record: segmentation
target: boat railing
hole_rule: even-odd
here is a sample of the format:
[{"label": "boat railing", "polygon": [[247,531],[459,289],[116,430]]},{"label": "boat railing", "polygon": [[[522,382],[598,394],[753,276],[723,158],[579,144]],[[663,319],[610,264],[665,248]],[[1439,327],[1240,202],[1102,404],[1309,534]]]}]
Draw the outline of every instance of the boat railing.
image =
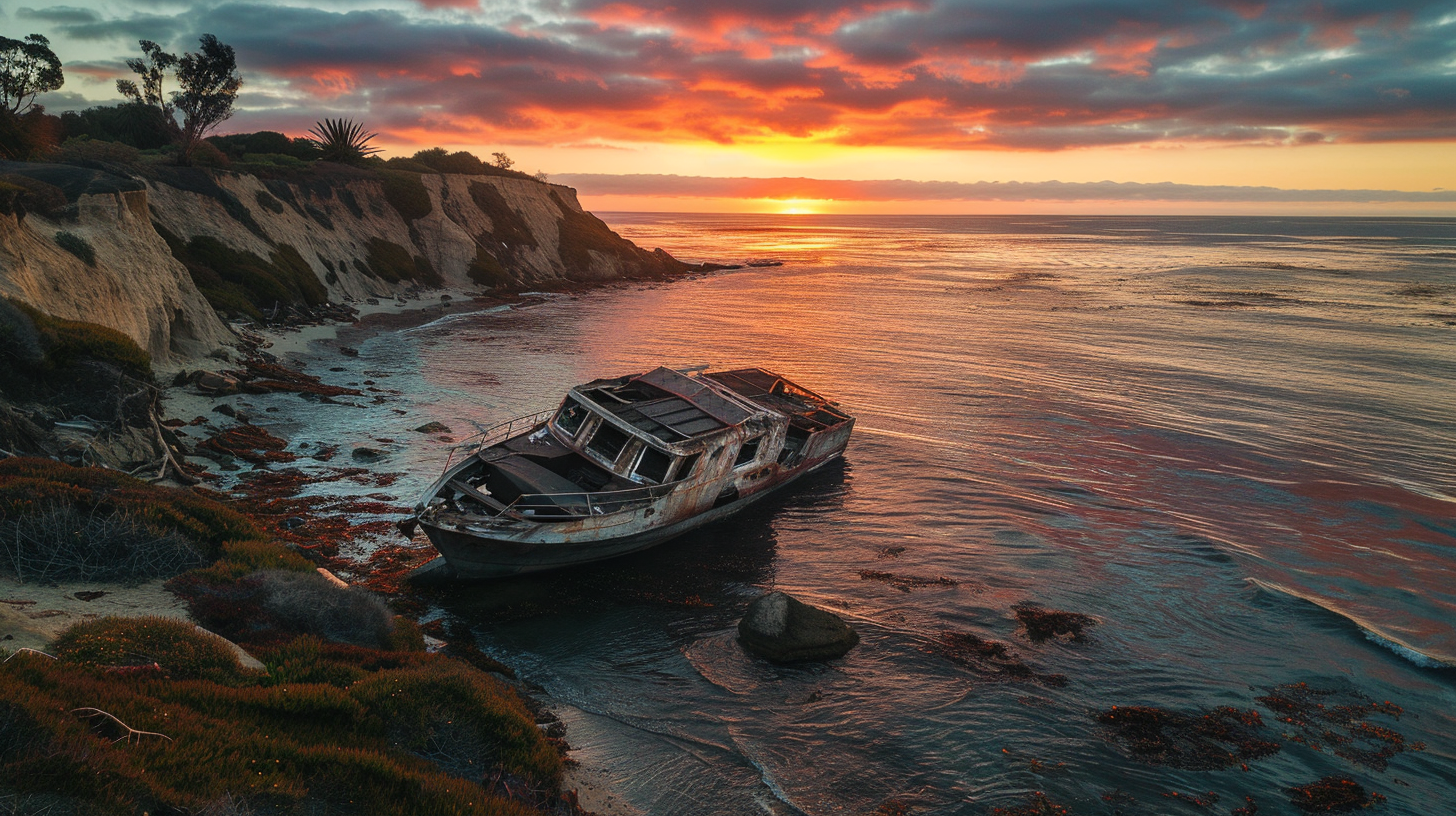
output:
[{"label": "boat railing", "polygon": [[512,512],[522,516],[541,518],[549,517],[582,518],[611,514],[649,505],[673,491],[681,482],[674,482],[616,491],[555,493],[549,494],[523,494],[507,506],[503,512]]},{"label": "boat railing", "polygon": [[547,420],[556,412],[557,408],[550,408],[508,420],[486,428],[474,435],[452,446],[442,473],[448,471],[457,453],[468,450],[468,456],[538,425]]}]

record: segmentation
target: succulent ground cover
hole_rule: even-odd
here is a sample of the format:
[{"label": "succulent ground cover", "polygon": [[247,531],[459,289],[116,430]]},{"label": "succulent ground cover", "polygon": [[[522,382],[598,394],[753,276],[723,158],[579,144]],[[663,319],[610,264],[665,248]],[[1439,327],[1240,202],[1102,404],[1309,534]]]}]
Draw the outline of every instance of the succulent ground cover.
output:
[{"label": "succulent ground cover", "polygon": [[133,514],[154,535],[184,537],[207,563],[172,579],[172,588],[265,665],[263,670],[243,666],[229,644],[187,622],[154,617],[94,619],[63,632],[46,653],[21,650],[0,663],[0,801],[19,812],[135,813],[139,812],[505,814],[576,811],[559,795],[564,743],[537,726],[544,716],[502,679],[492,663],[426,652],[419,628],[361,589],[336,589],[316,573],[314,563],[274,534],[275,520],[240,514],[219,496],[152,485],[109,470],[73,467],[46,460],[12,458],[0,462],[0,521],[22,518],[39,507],[97,508]]}]

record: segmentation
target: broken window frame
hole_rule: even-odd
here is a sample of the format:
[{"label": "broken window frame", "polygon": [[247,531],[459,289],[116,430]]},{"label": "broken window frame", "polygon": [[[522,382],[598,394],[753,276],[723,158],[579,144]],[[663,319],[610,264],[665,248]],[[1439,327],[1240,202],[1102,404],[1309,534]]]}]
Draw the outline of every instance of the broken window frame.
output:
[{"label": "broken window frame", "polygon": [[[569,438],[575,439],[588,425],[593,416],[593,412],[588,409],[574,398],[568,397],[562,404],[553,420],[554,426]],[[570,406],[575,406],[581,413],[581,417],[573,429],[562,421]]]},{"label": "broken window frame", "polygon": [[[758,460],[766,434],[762,434],[743,441],[737,453],[733,467],[735,470],[750,466]],[[744,458],[745,452],[750,454],[748,458]]]},{"label": "broken window frame", "polygon": [[[635,457],[631,471],[632,475],[637,479],[657,484],[665,483],[675,462],[673,455],[652,445],[644,445]],[[650,454],[655,454],[661,458],[662,464],[660,471],[655,474],[644,473],[642,469]]]},{"label": "broken window frame", "polygon": [[[595,455],[612,467],[634,439],[632,435],[610,423],[601,419],[592,435],[583,442],[583,449]],[[622,441],[617,445],[614,453],[609,457],[606,452],[594,446],[604,430],[620,436]]]}]

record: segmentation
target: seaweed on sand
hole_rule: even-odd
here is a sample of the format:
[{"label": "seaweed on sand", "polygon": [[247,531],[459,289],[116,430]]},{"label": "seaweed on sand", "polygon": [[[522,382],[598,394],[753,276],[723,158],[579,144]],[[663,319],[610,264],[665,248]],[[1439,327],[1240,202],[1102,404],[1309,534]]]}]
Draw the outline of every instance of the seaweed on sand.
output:
[{"label": "seaweed on sand", "polygon": [[1279,744],[1264,738],[1267,730],[1258,711],[1224,707],[1201,712],[1187,713],[1146,706],[1114,707],[1097,715],[1097,720],[1109,730],[1111,739],[1123,746],[1132,756],[1145,762],[1187,770],[1216,770],[1230,767],[1245,761],[1269,756],[1281,750]]},{"label": "seaweed on sand", "polygon": [[273,436],[265,430],[250,424],[241,424],[218,433],[200,443],[199,447],[257,464],[287,462],[293,462],[297,456],[284,450],[287,443],[283,440]]}]

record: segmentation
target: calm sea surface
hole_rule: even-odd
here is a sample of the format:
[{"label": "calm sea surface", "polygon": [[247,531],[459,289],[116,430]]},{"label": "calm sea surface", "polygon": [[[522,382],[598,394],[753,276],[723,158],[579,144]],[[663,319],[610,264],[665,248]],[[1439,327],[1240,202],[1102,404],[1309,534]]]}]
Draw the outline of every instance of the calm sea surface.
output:
[{"label": "calm sea surface", "polygon": [[[1388,219],[809,217],[607,214],[606,221],[631,240],[691,260],[779,259],[783,266],[720,272],[685,281],[534,298],[511,308],[449,314],[429,323],[342,338],[362,354],[311,363],[331,383],[373,381],[401,393],[364,409],[314,405],[271,414],[294,439],[347,445],[388,438],[401,504],[411,504],[444,462],[443,447],[408,429],[438,419],[463,438],[472,427],[555,404],[570,384],[662,365],[766,366],[836,399],[859,420],[843,466],[727,521],[629,559],[552,575],[489,583],[438,594],[433,615],[472,629],[486,650],[517,667],[559,706],[582,764],[604,771],[630,806],[658,814],[866,814],[896,796],[916,813],[975,814],[1028,805],[1033,790],[1077,814],[1227,813],[1252,796],[1262,814],[1294,813],[1287,787],[1341,774],[1386,797],[1388,814],[1456,814],[1456,535],[1456,221]],[[1138,704],[1196,713],[1219,705],[1259,710],[1280,753],[1227,770],[1197,771],[1139,762],[1096,721],[1097,711]],[[1370,718],[1426,748],[1398,755],[1381,772],[1297,742],[1257,696],[1297,681],[1402,705],[1404,716]],[[864,639],[846,658],[826,665],[779,668],[744,655],[733,635],[746,603],[768,589],[784,590],[849,618]],[[990,676],[936,654],[932,644],[947,630],[1002,642],[1037,673],[1066,675],[1064,686]],[[1095,617],[1088,643],[1033,643],[1020,631],[1013,606],[1027,602]]]}]

